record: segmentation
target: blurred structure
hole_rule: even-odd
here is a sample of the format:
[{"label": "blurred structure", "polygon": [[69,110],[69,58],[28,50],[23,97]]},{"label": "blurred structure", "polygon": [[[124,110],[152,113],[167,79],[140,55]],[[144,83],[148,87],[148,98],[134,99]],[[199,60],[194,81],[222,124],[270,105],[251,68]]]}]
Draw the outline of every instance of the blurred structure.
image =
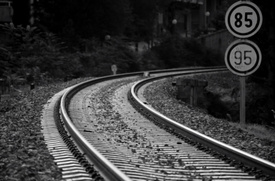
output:
[{"label": "blurred structure", "polygon": [[7,0],[0,0],[0,23],[8,23],[12,22],[13,13],[13,9],[11,5],[12,3],[11,1]]},{"label": "blurred structure", "polygon": [[[168,31],[175,33],[185,37],[190,37],[199,36],[196,34],[203,32],[207,33],[210,32],[215,31],[211,23],[215,16],[218,9],[221,5],[222,1],[220,0],[173,0],[164,11],[158,13],[157,34],[160,35]],[[174,22],[178,22],[175,24]]]},{"label": "blurred structure", "polygon": [[[0,0],[0,24],[9,23],[11,23],[13,19],[13,13],[12,2],[8,0]],[[0,47],[1,45],[1,44],[7,41],[7,35],[4,33],[0,33]]]},{"label": "blurred structure", "polygon": [[215,27],[214,22],[219,14],[219,10],[222,8],[223,4],[222,0],[171,0],[170,3],[167,3],[167,7],[159,11],[156,23],[156,37],[161,37],[163,34],[168,33],[180,35],[182,37],[191,37],[198,38],[201,43],[207,47],[217,51],[223,55],[227,47],[234,39],[234,38],[226,29],[218,28],[218,31]]}]

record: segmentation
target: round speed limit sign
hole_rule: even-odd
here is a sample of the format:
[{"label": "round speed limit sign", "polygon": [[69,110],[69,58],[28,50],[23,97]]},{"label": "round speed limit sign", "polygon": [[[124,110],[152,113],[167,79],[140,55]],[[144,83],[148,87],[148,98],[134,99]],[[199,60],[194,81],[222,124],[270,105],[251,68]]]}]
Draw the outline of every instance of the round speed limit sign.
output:
[{"label": "round speed limit sign", "polygon": [[259,8],[253,3],[249,1],[239,1],[230,6],[231,7],[227,10],[225,18],[225,22],[226,26],[230,33],[239,38],[247,38],[252,36],[257,33],[261,26],[263,21],[262,14]]},{"label": "round speed limit sign", "polygon": [[233,73],[240,76],[246,76],[251,74],[255,72],[259,67],[261,63],[262,57],[261,52],[259,48],[256,44],[251,41],[247,40],[235,40],[227,49],[225,55],[225,62],[228,69]]}]

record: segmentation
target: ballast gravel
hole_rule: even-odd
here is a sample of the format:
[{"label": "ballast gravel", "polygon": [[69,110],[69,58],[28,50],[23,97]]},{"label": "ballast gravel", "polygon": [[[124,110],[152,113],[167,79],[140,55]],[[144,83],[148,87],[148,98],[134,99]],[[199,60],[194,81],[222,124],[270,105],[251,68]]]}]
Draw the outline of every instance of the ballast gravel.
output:
[{"label": "ballast gravel", "polygon": [[[74,80],[64,83],[60,82],[41,87],[37,86],[34,90],[16,95],[5,101],[2,100],[0,106],[0,180],[10,180],[14,181],[21,180],[40,180],[44,181],[57,180],[61,180],[61,172],[54,163],[53,158],[47,150],[41,131],[41,123],[40,118],[44,104],[56,93],[67,87],[88,79],[87,78]],[[266,140],[257,137],[237,128],[233,127],[225,120],[215,118],[209,115],[204,111],[200,109],[192,107],[189,105],[176,99],[171,92],[176,90],[171,90],[171,82],[164,80],[152,84],[146,88],[144,96],[148,104],[169,117],[176,120],[181,123],[209,136],[251,153],[255,155],[275,163],[275,142]]]},{"label": "ballast gravel", "polygon": [[12,96],[7,100],[1,100],[0,103],[0,181],[58,181],[62,180],[61,171],[54,162],[53,157],[49,152],[46,146],[42,132],[41,123],[41,117],[44,106],[51,97],[58,92],[68,87],[81,82],[90,78],[80,78],[82,79],[77,79],[67,82],[57,82],[42,86],[36,86],[34,90],[22,92]]},{"label": "ballast gravel", "polygon": [[225,143],[266,160],[275,163],[275,141],[272,141],[265,139],[260,138],[241,129],[231,125],[227,120],[223,119],[219,119],[212,116],[208,114],[205,110],[198,108],[190,106],[190,104],[184,102],[176,99],[176,88],[171,86],[171,82],[174,82],[170,78],[163,80],[157,81],[151,84],[145,89],[144,96],[148,104],[161,113],[174,120],[197,131]]},{"label": "ballast gravel", "polygon": [[[121,80],[104,82],[86,88],[77,93],[73,98],[69,106],[70,117],[79,130],[83,130],[84,137],[98,150],[115,165],[130,177],[147,180],[162,180],[163,178],[184,180],[194,178],[202,180],[209,179],[208,175],[203,175],[203,172],[210,172],[209,168],[203,167],[208,163],[219,162],[218,160],[203,152],[186,143],[180,139],[161,129],[137,112],[132,106],[127,99],[127,93],[136,80]],[[195,161],[206,157],[208,161],[203,160],[199,166]],[[221,161],[219,164],[230,167]],[[198,172],[195,168],[199,168]]]}]

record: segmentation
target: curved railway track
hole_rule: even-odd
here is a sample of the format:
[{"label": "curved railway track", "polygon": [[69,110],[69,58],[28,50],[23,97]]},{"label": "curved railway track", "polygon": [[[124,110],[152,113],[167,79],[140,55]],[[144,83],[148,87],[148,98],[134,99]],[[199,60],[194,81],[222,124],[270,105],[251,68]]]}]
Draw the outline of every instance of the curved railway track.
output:
[{"label": "curved railway track", "polygon": [[[44,133],[50,149],[66,175],[63,179],[80,180],[178,180],[257,180],[256,177],[242,171],[245,168],[250,171],[256,168],[267,175],[275,177],[275,165],[271,163],[219,142],[173,121],[148,106],[142,96],[142,91],[147,83],[162,78],[202,72],[224,71],[223,67],[214,68],[178,69],[167,71],[140,72],[100,78],[82,83],[67,89],[57,95],[54,101],[48,101],[52,104],[52,110],[44,114],[56,117],[50,123],[44,123]],[[56,137],[57,131],[53,134],[50,128],[57,125],[59,132],[62,136],[62,140]],[[241,163],[242,169],[236,169],[232,163]],[[120,99],[106,98],[107,93]],[[140,77],[149,74],[153,76],[145,79]],[[109,109],[103,110],[102,106],[106,106],[115,110]],[[67,146],[72,152],[66,151]],[[83,167],[77,166],[78,161]],[[96,119],[99,114],[101,118]],[[93,102],[97,104],[91,106]]]}]

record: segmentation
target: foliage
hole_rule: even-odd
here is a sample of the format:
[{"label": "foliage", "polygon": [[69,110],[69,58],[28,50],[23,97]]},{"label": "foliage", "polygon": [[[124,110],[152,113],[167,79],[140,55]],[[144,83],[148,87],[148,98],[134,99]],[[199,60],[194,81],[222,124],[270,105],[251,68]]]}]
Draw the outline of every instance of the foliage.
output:
[{"label": "foliage", "polygon": [[164,62],[160,60],[159,61],[158,55],[156,51],[149,51],[145,52],[142,56],[140,63],[141,63],[141,70],[149,70],[164,69],[165,67]]},{"label": "foliage", "polygon": [[247,114],[247,120],[251,123],[263,125],[275,126],[275,122],[274,118],[270,119],[269,115],[272,111],[267,107],[270,105],[266,104],[270,98],[269,95],[267,87],[260,84],[256,84],[255,82],[247,81],[246,89],[247,89],[246,100],[247,104],[246,108]]},{"label": "foliage", "polygon": [[[275,156],[274,139],[272,140],[262,139],[248,132],[233,126],[226,120],[222,119],[218,119],[206,113],[206,111],[189,105],[183,102],[176,99],[175,94],[170,93],[175,91],[170,89],[175,89],[170,82],[174,80],[170,78],[162,81],[157,81],[151,84],[145,89],[144,94],[146,101],[155,109],[166,116],[176,121],[181,124],[208,136],[212,138],[220,141],[224,143],[229,144],[237,148],[259,157],[270,161],[274,163],[275,161]],[[231,79],[226,76],[210,76],[216,79],[211,81],[218,83],[222,81]],[[266,134],[264,131],[262,134]],[[273,134],[274,136],[274,129]]]},{"label": "foliage", "polygon": [[214,17],[212,21],[212,23],[215,29],[218,30],[224,29],[226,28],[225,25],[225,20],[224,22],[226,12],[229,7],[238,0],[223,0],[222,2],[221,0],[221,4],[220,6],[217,10],[217,12],[215,12]]},{"label": "foliage", "polygon": [[256,43],[259,47],[262,53],[262,60],[260,68],[250,77],[253,81],[258,83],[261,87],[265,87],[268,93],[268,98],[266,102],[267,106],[266,107],[269,117],[269,120],[272,120],[274,116],[271,110],[275,110],[275,73],[274,75],[275,69],[275,58],[274,54],[275,50],[274,42],[275,27],[274,23],[275,13],[275,2],[271,1],[267,3],[259,0],[255,0],[254,3],[258,5],[262,13],[263,17],[263,23],[261,28],[259,32],[252,37],[251,40]]},{"label": "foliage", "polygon": [[163,63],[166,68],[174,68],[188,66],[207,66],[220,65],[221,59],[220,55],[208,49],[200,44],[197,40],[190,38],[183,38],[176,35],[172,35],[174,36],[170,36],[163,40],[163,41],[160,45],[153,48],[152,50],[158,57],[159,61]]},{"label": "foliage", "polygon": [[217,118],[227,118],[226,116],[229,111],[227,106],[221,101],[220,96],[220,95],[213,93],[209,91],[205,91],[204,95],[205,97],[202,102],[198,102],[199,107],[206,109],[209,114],[212,115]]},{"label": "foliage", "polygon": [[74,54],[63,52],[64,46],[63,44],[54,34],[50,33],[44,32],[35,27],[28,26],[25,28],[21,26],[17,26],[5,24],[6,25],[1,25],[1,31],[8,35],[8,41],[2,46],[5,48],[1,48],[1,62],[4,66],[4,68],[1,68],[1,76],[6,72],[10,72],[7,74],[16,74],[20,77],[26,78],[27,74],[33,74],[33,77],[36,73],[36,80],[41,82],[42,75],[47,74],[52,76],[50,77],[63,77],[67,74],[79,74],[82,68],[81,64],[79,64],[78,57]]},{"label": "foliage", "polygon": [[129,23],[131,16],[129,4],[128,0],[118,0],[114,1],[110,0],[93,1],[89,1],[85,0],[78,1],[56,0],[58,1],[40,0],[36,6],[37,12],[40,18],[39,24],[47,27],[51,31],[57,34],[62,37],[68,38],[72,38],[78,36],[82,38],[89,38],[93,37],[102,38],[107,34],[114,36],[123,34],[125,28]]},{"label": "foliage", "polygon": [[53,34],[41,31],[35,27],[29,27],[25,28],[21,26],[14,27],[12,24],[7,26],[7,24],[2,26],[2,30],[9,35],[9,42],[5,44],[6,48],[1,48],[1,61],[6,68],[1,68],[2,76],[7,70],[11,74],[16,74],[20,77],[26,78],[28,74],[32,74],[37,82],[44,81],[42,80],[46,76],[55,78],[76,77],[87,75],[99,76],[112,74],[111,65],[116,64],[118,68],[118,73],[123,73],[131,71],[139,71],[139,66],[135,54],[128,48],[127,43],[120,38],[112,37],[110,40],[102,41],[98,39],[85,40],[85,48],[84,52],[72,53],[66,52],[64,44]]},{"label": "foliage", "polygon": [[111,67],[115,63],[118,68],[117,74],[118,73],[123,73],[137,71],[139,70],[139,63],[135,54],[128,48],[126,43],[120,38],[116,37],[113,37],[109,40],[107,40],[99,45],[94,45],[93,47],[93,51],[87,54],[83,53],[81,55],[81,59],[80,61],[83,66],[84,64],[85,72],[90,74],[88,75],[99,76],[108,75],[112,74]]},{"label": "foliage", "polygon": [[[130,39],[150,41],[154,37],[153,31],[158,12],[170,11],[167,8],[174,0],[152,0],[148,1],[144,0],[121,0],[113,1],[109,0],[95,1],[82,0],[78,1],[54,0],[40,0],[35,2],[35,8],[36,26],[48,32],[52,32],[64,41],[71,49],[65,49],[73,52],[77,52],[83,39],[99,38],[102,42],[108,33],[112,37],[119,35],[127,35]],[[0,62],[2,66],[0,68],[0,76],[12,69],[12,73],[36,67],[42,68],[41,72],[50,71],[51,75],[58,76],[63,76],[66,74],[81,74],[81,72],[89,73],[93,71],[100,72],[100,66],[105,70],[106,74],[109,70],[110,61],[104,64],[97,65],[96,61],[92,61],[90,70],[86,67],[84,59],[90,59],[89,56],[78,54],[75,55],[70,52],[67,58],[63,51],[59,46],[61,41],[52,34],[46,34],[42,32],[37,28],[33,27],[26,28],[21,26],[13,27],[4,27],[10,32],[11,44],[0,45]],[[174,67],[194,65],[212,65],[221,64],[216,60],[221,59],[217,54],[210,51],[199,45],[192,40],[186,39],[184,44],[182,38],[167,38],[160,46],[156,47],[150,52],[145,54],[141,62],[141,69],[155,69],[159,67],[165,67],[169,68]],[[269,93],[268,110],[275,109],[275,86],[274,36],[274,1],[266,2],[258,0],[252,1],[258,5],[263,14],[264,20],[260,31],[250,39],[257,43],[262,51],[263,59],[262,63],[258,71],[251,76],[255,82],[256,81],[266,85]],[[29,20],[29,9],[27,1],[14,0],[13,3],[15,10],[14,21],[17,24],[23,23],[25,27]],[[217,30],[224,28],[224,16],[227,8],[238,0],[223,0],[218,10],[214,15],[212,23]],[[99,54],[108,57],[113,57],[113,55],[106,55],[97,49],[90,58],[99,60]],[[76,64],[79,65],[76,72],[66,65]],[[83,64],[77,64],[80,60]],[[274,115],[270,114],[270,120]],[[19,21],[24,18],[25,20]]]},{"label": "foliage", "polygon": [[4,72],[6,72],[8,70],[11,65],[10,66],[11,53],[6,49],[2,47],[0,47],[0,65],[1,63],[0,70],[0,78],[2,74],[3,76]]},{"label": "foliage", "polygon": [[157,14],[157,10],[163,9],[173,0],[149,0],[151,1],[143,0],[118,0],[114,1],[110,0],[92,1],[83,0],[79,1],[73,1],[59,0],[55,1],[41,0],[35,4],[36,15],[39,17],[38,25],[43,27],[47,27],[47,29],[70,41],[78,41],[75,39],[84,38],[90,38],[94,37],[103,39],[105,35],[118,36],[123,34],[135,40],[141,41],[142,40],[148,41],[153,38],[154,26]]},{"label": "foliage", "polygon": [[55,1],[41,0],[35,4],[36,15],[40,20],[36,22],[39,26],[44,27],[71,42],[76,42],[82,38],[88,39],[94,37],[104,39],[105,35],[109,34],[109,35],[114,36],[125,35],[132,39],[139,41],[148,41],[152,39],[154,35],[153,33],[158,10],[164,10],[172,0],[149,0],[151,1],[143,0],[121,0],[113,1],[109,0],[95,1],[86,1],[88,0],[74,1],[59,0]]},{"label": "foliage", "polygon": [[[208,85],[206,95],[207,100],[198,105],[205,109],[208,109],[209,113],[215,116],[224,117],[227,113],[230,114],[232,121],[237,122],[239,119],[239,111],[240,107],[239,100],[240,100],[239,77],[235,75],[230,72],[226,73],[213,74],[199,75],[195,75],[194,78],[202,80],[208,81]],[[267,103],[269,98],[268,93],[267,85],[263,85],[255,82],[249,77],[246,82],[246,122],[251,124],[270,125],[274,125],[274,118],[270,119],[269,116],[270,111]]]},{"label": "foliage", "polygon": [[17,25],[27,26],[29,24],[30,14],[30,9],[29,5],[30,1],[28,0],[12,0],[12,6],[14,11],[13,16],[13,23]]},{"label": "foliage", "polygon": [[[258,6],[262,13],[263,17],[263,23],[260,30],[257,34],[250,38],[254,42],[259,46],[262,53],[262,62],[260,68],[252,75],[250,77],[253,81],[259,84],[264,87],[268,90],[269,98],[266,102],[268,106],[265,106],[269,113],[269,120],[273,119],[273,115],[270,110],[275,109],[275,86],[274,82],[275,78],[275,62],[274,51],[275,53],[274,44],[274,36],[275,32],[274,23],[274,16],[275,5],[274,1],[266,2],[258,0],[252,1]],[[213,22],[212,22],[216,29],[225,28],[224,23],[224,18],[226,11],[230,5],[237,1],[235,0],[227,0],[223,1],[222,5],[217,12]]]},{"label": "foliage", "polygon": [[127,35],[138,41],[149,41],[153,38],[154,26],[157,13],[157,4],[156,0],[150,0],[152,1],[144,0],[140,0],[138,1],[134,0],[130,0],[131,4],[133,17],[132,20],[131,25],[128,29]]}]

